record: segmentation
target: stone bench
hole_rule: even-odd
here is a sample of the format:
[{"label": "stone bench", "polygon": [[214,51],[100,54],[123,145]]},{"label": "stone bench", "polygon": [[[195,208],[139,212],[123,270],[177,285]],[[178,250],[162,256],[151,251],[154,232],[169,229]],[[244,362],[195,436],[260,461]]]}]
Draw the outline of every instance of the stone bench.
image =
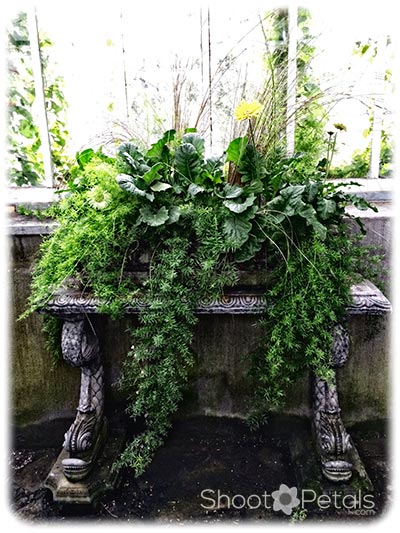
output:
[{"label": "stone bench", "polygon": [[[77,503],[91,503],[104,491],[113,488],[116,482],[116,475],[111,472],[111,464],[121,449],[122,441],[107,435],[107,423],[104,413],[104,375],[98,338],[89,316],[97,314],[100,302],[88,296],[82,297],[79,293],[69,290],[60,290],[41,312],[60,318],[63,322],[61,346],[65,362],[81,369],[81,381],[79,403],[75,420],[65,434],[63,448],[44,484],[51,489],[55,501]],[[357,451],[342,421],[335,377],[330,383],[313,376],[313,408],[312,422],[314,442],[322,473],[331,483],[347,482],[355,471],[368,482],[368,477],[359,458]],[[266,309],[266,302],[262,291],[253,287],[246,290],[229,290],[220,299],[210,302],[200,302],[196,312],[202,314],[258,315]],[[368,281],[352,286],[352,301],[347,310],[347,315],[384,315],[391,311],[391,304],[378,288]],[[332,365],[334,369],[344,365],[349,355],[349,335],[346,327],[338,324],[333,331]],[[139,299],[125,305],[124,311],[126,315],[138,314],[144,304]]]}]

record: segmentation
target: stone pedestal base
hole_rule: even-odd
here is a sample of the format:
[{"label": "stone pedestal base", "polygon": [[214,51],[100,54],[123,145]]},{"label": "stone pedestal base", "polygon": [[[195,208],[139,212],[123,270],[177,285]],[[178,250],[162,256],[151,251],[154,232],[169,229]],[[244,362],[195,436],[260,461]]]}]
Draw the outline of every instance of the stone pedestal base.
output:
[{"label": "stone pedestal base", "polygon": [[366,494],[370,494],[374,492],[374,487],[367,473],[354,444],[350,437],[351,448],[349,452],[349,459],[353,465],[351,479],[347,481],[331,481],[324,476],[321,467],[321,463],[323,459],[318,453],[313,445],[308,431],[303,430],[293,435],[289,442],[290,453],[298,488],[301,489],[311,489],[315,491],[317,495],[328,494],[335,492],[345,495],[350,494],[356,495],[360,493]]},{"label": "stone pedestal base", "polygon": [[62,461],[70,456],[63,448],[45,481],[45,487],[52,491],[54,501],[62,503],[75,504],[93,504],[101,495],[117,486],[119,477],[117,473],[111,471],[112,465],[120,453],[125,443],[125,435],[110,435],[107,439],[104,446],[103,451],[99,456],[93,469],[85,479],[73,482],[64,477]]}]

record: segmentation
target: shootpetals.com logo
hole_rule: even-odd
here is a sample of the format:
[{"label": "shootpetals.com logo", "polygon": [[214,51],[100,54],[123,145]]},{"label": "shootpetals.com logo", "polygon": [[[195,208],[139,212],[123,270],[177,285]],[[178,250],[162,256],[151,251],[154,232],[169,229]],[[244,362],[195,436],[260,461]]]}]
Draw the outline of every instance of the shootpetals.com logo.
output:
[{"label": "shootpetals.com logo", "polygon": [[261,494],[253,494],[246,496],[239,494],[229,495],[224,493],[219,490],[209,489],[204,489],[200,495],[202,501],[201,506],[203,509],[210,510],[233,508],[234,509],[264,509],[283,513],[289,517],[297,508],[304,509],[311,506],[320,510],[326,510],[333,509],[346,511],[350,514],[363,515],[370,515],[375,514],[375,506],[374,495],[370,494],[363,494],[361,490],[356,494],[345,494],[334,491],[329,494],[319,494],[311,489],[304,489],[300,490],[296,487],[290,487],[285,484],[281,484],[278,489],[269,493],[265,491]]},{"label": "shootpetals.com logo", "polygon": [[300,500],[297,496],[297,487],[290,488],[284,484],[280,484],[279,490],[273,491],[271,495],[274,500],[273,505],[273,511],[281,511],[287,515],[291,515],[292,511],[300,504]]}]

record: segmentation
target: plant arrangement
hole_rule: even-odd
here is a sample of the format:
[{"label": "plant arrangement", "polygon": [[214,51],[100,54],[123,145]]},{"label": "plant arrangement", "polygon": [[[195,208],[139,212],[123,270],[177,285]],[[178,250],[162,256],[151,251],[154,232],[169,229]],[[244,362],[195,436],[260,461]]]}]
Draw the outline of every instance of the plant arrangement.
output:
[{"label": "plant arrangement", "polygon": [[[354,245],[363,235],[362,223],[358,235],[352,235],[344,219],[346,206],[352,204],[361,209],[375,208],[361,198],[344,192],[343,186],[327,182],[323,171],[315,167],[304,173],[300,184],[293,166],[294,158],[284,158],[272,167],[256,145],[254,133],[262,106],[257,102],[243,102],[236,108],[236,119],[247,122],[249,134],[232,140],[221,158],[206,157],[204,139],[191,129],[181,136],[171,129],[145,151],[132,142],[121,143],[114,159],[89,149],[79,154],[61,199],[48,213],[60,222],[55,232],[43,241],[40,257],[33,274],[32,291],[28,313],[41,307],[62,287],[72,287],[83,294],[90,293],[101,301],[100,311],[118,319],[126,302],[138,297],[146,303],[139,315],[139,327],[132,331],[132,345],[123,366],[120,386],[127,394],[129,415],[145,420],[145,428],[124,450],[115,467],[130,466],[140,476],[167,435],[171,417],[177,410],[188,382],[188,371],[195,364],[196,356],[191,349],[198,302],[215,298],[237,282],[240,265],[262,253],[269,275],[265,291],[267,310],[260,320],[262,334],[259,348],[253,355],[251,377],[257,385],[250,417],[252,425],[262,422],[269,408],[283,403],[288,388],[299,375],[309,370],[329,381],[331,375],[330,364],[333,326],[344,318],[352,284],[372,265],[368,249]],[[135,280],[129,271],[136,253],[144,248],[151,253],[148,276],[144,281]]]}]

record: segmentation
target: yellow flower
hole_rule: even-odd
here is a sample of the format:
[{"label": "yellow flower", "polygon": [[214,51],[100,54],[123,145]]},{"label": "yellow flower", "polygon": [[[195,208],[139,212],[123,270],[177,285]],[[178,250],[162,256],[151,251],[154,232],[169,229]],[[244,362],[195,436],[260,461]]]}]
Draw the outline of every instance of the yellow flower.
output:
[{"label": "yellow flower", "polygon": [[91,189],[87,192],[87,196],[89,204],[94,208],[99,210],[104,209],[107,207],[111,200],[111,194],[103,189],[101,186],[98,185]]},{"label": "yellow flower", "polygon": [[262,107],[263,107],[261,103],[257,101],[247,102],[242,100],[236,108],[234,112],[235,116],[238,121],[242,121],[253,117],[257,117],[261,111]]}]

